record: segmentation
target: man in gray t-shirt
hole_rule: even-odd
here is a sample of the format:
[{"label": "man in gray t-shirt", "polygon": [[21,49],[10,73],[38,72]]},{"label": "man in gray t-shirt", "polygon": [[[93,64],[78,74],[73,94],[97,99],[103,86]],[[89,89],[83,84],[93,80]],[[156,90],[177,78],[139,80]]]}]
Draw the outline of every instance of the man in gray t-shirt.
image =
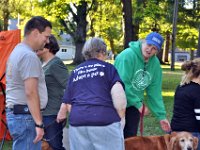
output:
[{"label": "man in gray t-shirt", "polygon": [[27,105],[27,96],[25,90],[24,81],[29,78],[38,78],[38,89],[40,101],[40,109],[44,109],[46,107],[47,101],[47,90],[43,71],[41,65],[41,63],[36,54],[29,46],[24,43],[19,43],[15,48],[9,58],[7,65],[6,80],[7,78],[6,87],[7,85],[6,92],[6,107],[8,108],[12,108],[16,104]]},{"label": "man in gray t-shirt", "polygon": [[23,41],[15,47],[13,51],[9,57],[7,62],[6,75],[6,114],[8,125],[9,130],[11,135],[13,139],[13,150],[28,150],[41,150],[41,140],[44,134],[44,126],[43,124],[41,110],[45,108],[47,103],[47,90],[44,75],[40,61],[34,51],[39,49],[43,49],[44,45],[49,42],[49,37],[51,33],[52,26],[50,22],[42,17],[38,16],[34,17],[28,21],[25,27],[24,36],[25,36]]}]

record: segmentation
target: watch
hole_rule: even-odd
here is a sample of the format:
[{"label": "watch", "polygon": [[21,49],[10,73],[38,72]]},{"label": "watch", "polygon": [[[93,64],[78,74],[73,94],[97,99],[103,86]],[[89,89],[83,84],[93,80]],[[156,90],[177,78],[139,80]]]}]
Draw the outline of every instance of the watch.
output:
[{"label": "watch", "polygon": [[39,128],[44,129],[44,124],[43,123],[39,124],[34,123],[36,124],[34,125]]}]

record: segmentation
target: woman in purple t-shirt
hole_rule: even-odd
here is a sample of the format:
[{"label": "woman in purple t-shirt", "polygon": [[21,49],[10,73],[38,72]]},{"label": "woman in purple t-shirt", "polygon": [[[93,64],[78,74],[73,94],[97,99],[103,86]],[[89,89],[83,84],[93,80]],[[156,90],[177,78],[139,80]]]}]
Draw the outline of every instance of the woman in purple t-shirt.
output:
[{"label": "woman in purple t-shirt", "polygon": [[66,90],[63,98],[63,102],[57,117],[57,121],[59,122],[66,118],[67,111],[69,114],[69,132],[70,150],[96,150],[109,149],[122,150],[124,149],[124,145],[123,128],[126,104],[126,99],[124,89],[122,81],[119,76],[117,71],[113,65],[109,63],[105,62],[107,55],[106,45],[102,39],[98,38],[91,38],[84,45],[82,53],[86,60],[86,61],[76,67],[71,73],[68,84],[68,90]]}]

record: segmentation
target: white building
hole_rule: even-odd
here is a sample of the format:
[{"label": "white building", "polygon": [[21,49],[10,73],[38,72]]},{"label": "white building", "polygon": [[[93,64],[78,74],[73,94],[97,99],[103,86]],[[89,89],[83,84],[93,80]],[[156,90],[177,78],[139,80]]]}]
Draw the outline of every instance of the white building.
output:
[{"label": "white building", "polygon": [[65,60],[70,60],[74,59],[75,55],[75,46],[73,45],[58,45],[60,46],[60,50],[56,53],[56,57],[57,55],[60,59]]},{"label": "white building", "polygon": [[[175,62],[181,62],[185,61],[190,60],[190,53],[188,51],[184,51],[176,49],[175,52]],[[168,57],[169,55],[169,59],[171,62],[171,52],[169,52]]]},{"label": "white building", "polygon": [[17,27],[18,23],[18,20],[16,19],[9,19],[8,24],[8,30],[14,30],[18,29],[18,25]]},{"label": "white building", "polygon": [[61,34],[60,35],[60,39],[58,41],[60,48],[60,50],[56,53],[56,57],[57,55],[60,59],[65,60],[70,60],[74,59],[75,55],[75,45],[74,45],[72,37],[68,34],[63,33]]}]

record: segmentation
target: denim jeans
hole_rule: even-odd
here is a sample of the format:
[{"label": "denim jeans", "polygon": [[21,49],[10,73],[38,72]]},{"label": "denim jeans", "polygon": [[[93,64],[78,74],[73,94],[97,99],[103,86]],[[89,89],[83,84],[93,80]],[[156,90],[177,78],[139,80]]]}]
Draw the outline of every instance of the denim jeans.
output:
[{"label": "denim jeans", "polygon": [[57,116],[55,115],[51,115],[47,116],[43,116],[43,120],[45,127],[45,133],[44,137],[52,148],[54,149],[52,150],[65,150],[65,147],[64,149],[62,141],[63,137],[63,127],[62,123],[57,123],[56,120]]},{"label": "denim jeans", "polygon": [[124,150],[124,142],[123,131],[120,122],[118,122],[105,126],[83,126],[75,127],[70,125],[69,128],[69,138],[70,150]]},{"label": "denim jeans", "polygon": [[41,141],[35,144],[33,142],[36,136],[35,125],[34,121],[31,115],[27,114],[23,114],[15,115],[11,109],[6,109],[7,124],[9,129],[9,131],[13,139],[13,143],[12,150],[41,150]]},{"label": "denim jeans", "polygon": [[193,132],[192,135],[198,138],[199,142],[198,141],[198,146],[197,150],[200,150],[200,132]]}]

